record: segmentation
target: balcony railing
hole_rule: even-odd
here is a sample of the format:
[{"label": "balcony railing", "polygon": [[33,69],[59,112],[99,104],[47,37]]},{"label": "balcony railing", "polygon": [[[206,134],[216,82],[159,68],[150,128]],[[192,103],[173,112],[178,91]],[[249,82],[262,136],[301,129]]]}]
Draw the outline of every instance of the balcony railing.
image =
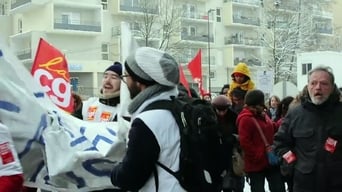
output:
[{"label": "balcony railing", "polygon": [[154,8],[152,8],[141,6],[132,6],[124,5],[120,5],[120,10],[123,11],[139,12],[141,13],[158,14],[158,7]]},{"label": "balcony railing", "polygon": [[262,64],[260,60],[255,58],[242,58],[236,57],[234,60],[234,65],[236,65],[241,62],[245,63],[249,66],[255,65],[256,66],[261,66]]},{"label": "balcony railing", "polygon": [[299,6],[294,4],[288,4],[280,3],[278,7],[276,8],[290,11],[295,11],[295,12],[299,11]]},{"label": "balcony railing", "polygon": [[316,27],[316,31],[317,33],[328,34],[332,34],[333,33],[333,29],[332,28],[322,27]]},{"label": "balcony railing", "polygon": [[15,9],[16,8],[27,3],[29,3],[33,0],[16,0],[11,2],[13,2],[11,5],[11,9]]},{"label": "balcony railing", "polygon": [[[189,56],[188,56],[184,56],[182,57],[178,57],[178,62],[181,63],[188,63],[194,58]],[[208,65],[208,58],[210,57],[206,56],[203,56],[202,54],[202,64],[207,65]],[[216,57],[214,56],[210,56],[211,60],[210,58],[210,63],[211,65],[215,65],[216,61]]]},{"label": "balcony railing", "polygon": [[242,16],[233,15],[233,21],[234,23],[238,23],[250,25],[260,26],[260,20],[259,18],[255,18]]},{"label": "balcony railing", "polygon": [[[208,20],[208,16],[207,13],[203,13],[189,12],[185,12],[187,13],[183,13],[182,16],[183,18],[190,19],[206,20]],[[212,20],[211,17],[210,19]]]},{"label": "balcony railing", "polygon": [[119,26],[114,26],[116,27],[112,27],[111,31],[112,37],[119,36],[121,35],[121,30]]},{"label": "balcony railing", "polygon": [[32,49],[25,49],[17,52],[17,56],[19,60],[31,59],[32,57]]},{"label": "balcony railing", "polygon": [[226,37],[224,38],[225,44],[225,45],[234,44],[238,44],[252,46],[260,46],[261,44],[259,39],[247,37],[243,38],[237,38],[236,36],[232,36],[230,37]]},{"label": "balcony railing", "polygon": [[259,6],[260,4],[260,0],[232,0],[232,1],[237,3],[250,5]]},{"label": "balcony railing", "polygon": [[[181,34],[181,40],[199,41],[202,42],[208,42],[208,36],[206,35],[192,35],[184,34],[185,33]],[[214,42],[214,38],[213,37],[209,37],[209,42]]]},{"label": "balcony railing", "polygon": [[97,22],[82,22],[78,24],[66,23],[62,22],[62,19],[55,19],[54,24],[54,28],[57,29],[73,30],[82,31],[100,32],[101,32],[101,25]]}]

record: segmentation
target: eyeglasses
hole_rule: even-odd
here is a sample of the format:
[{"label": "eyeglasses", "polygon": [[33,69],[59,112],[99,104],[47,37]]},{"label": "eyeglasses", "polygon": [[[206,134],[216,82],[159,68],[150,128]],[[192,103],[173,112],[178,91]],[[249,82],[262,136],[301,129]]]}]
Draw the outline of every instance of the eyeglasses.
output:
[{"label": "eyeglasses", "polygon": [[121,75],[120,78],[124,83],[127,83],[127,77],[131,76],[128,74],[123,74],[125,75]]}]

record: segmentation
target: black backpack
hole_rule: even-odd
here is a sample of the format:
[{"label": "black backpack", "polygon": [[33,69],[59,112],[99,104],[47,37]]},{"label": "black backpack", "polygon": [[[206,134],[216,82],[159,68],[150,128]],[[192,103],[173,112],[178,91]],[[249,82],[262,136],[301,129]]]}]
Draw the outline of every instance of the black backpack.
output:
[{"label": "black backpack", "polygon": [[[175,177],[176,177],[182,187],[189,192],[212,192],[221,191],[222,185],[222,177],[225,161],[223,157],[224,149],[222,143],[223,137],[218,125],[217,118],[213,107],[209,102],[196,98],[197,99],[187,98],[176,98],[172,97],[171,100],[162,100],[156,101],[148,105],[144,110],[144,111],[156,109],[166,109],[171,111],[179,127],[180,135],[180,169],[175,172],[159,162],[157,164]],[[158,178],[155,174],[156,180],[156,188],[158,189]]]}]

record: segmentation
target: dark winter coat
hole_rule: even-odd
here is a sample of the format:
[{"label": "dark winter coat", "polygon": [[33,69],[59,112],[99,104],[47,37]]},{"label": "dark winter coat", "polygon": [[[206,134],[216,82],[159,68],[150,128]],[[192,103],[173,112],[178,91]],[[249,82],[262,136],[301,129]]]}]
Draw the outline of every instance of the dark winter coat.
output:
[{"label": "dark winter coat", "polygon": [[[279,130],[275,136],[274,146],[277,154],[281,156],[285,153],[290,150],[295,154],[297,159],[295,162],[295,177],[300,174],[300,180],[294,179],[294,185],[300,185],[310,191],[317,191],[333,192],[342,190],[342,176],[341,178],[342,169],[342,104],[339,100],[339,94],[336,90],[326,102],[320,105],[314,105],[309,98],[303,98],[301,104],[289,111],[287,115],[284,119]],[[328,152],[324,147],[328,137],[337,141],[336,147],[333,153]]]}]

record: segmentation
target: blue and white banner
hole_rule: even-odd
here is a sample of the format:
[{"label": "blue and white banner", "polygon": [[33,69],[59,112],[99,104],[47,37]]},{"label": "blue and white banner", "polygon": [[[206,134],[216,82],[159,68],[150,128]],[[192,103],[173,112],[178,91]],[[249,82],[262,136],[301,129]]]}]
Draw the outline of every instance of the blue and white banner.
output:
[{"label": "blue and white banner", "polygon": [[[10,50],[0,41],[0,121],[9,127],[20,159],[23,167],[26,185],[50,190],[65,191],[86,191],[113,187],[110,181],[110,173],[113,166],[123,158],[126,148],[126,139],[130,122],[125,121],[122,117],[119,117],[118,122],[104,122],[98,123],[83,121],[78,119],[63,111],[53,104],[39,86],[28,71]],[[123,91],[121,98],[128,98],[128,91]]]}]

